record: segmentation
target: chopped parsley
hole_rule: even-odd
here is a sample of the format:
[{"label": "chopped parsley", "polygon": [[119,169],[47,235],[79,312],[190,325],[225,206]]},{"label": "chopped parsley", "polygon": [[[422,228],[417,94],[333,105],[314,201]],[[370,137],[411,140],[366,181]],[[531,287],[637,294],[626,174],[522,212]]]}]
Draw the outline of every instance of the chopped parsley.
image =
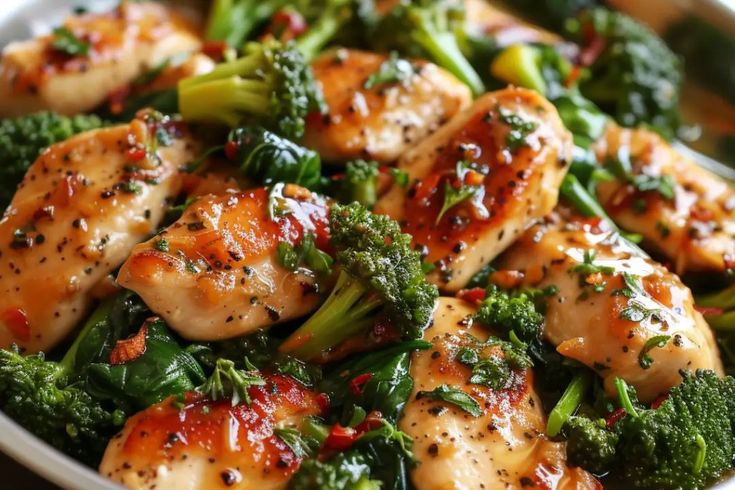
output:
[{"label": "chopped parsley", "polygon": [[58,27],[53,30],[53,39],[51,46],[55,51],[66,54],[70,56],[88,56],[90,49],[90,44],[80,39],[66,27]]},{"label": "chopped parsley", "polygon": [[571,273],[577,273],[585,275],[597,274],[600,273],[604,275],[611,275],[615,272],[615,268],[611,266],[602,266],[594,263],[598,252],[594,249],[589,249],[584,251],[583,262],[581,262],[569,269]]},{"label": "chopped parsley", "polygon": [[649,369],[653,362],[653,359],[647,353],[654,348],[660,348],[664,347],[671,337],[670,335],[658,335],[653,337],[652,337],[646,341],[638,356],[639,365],[644,369]]},{"label": "chopped parsley", "polygon": [[[666,199],[670,200],[674,198],[676,184],[672,175],[662,175],[656,176],[645,174],[634,174],[631,163],[629,150],[626,148],[621,148],[618,152],[615,158],[609,158],[606,163],[606,168],[616,177],[626,182],[631,185],[637,190],[641,192],[656,192]],[[639,209],[639,205],[633,204]]]},{"label": "chopped parsley", "polygon": [[312,456],[315,454],[319,444],[316,439],[306,436],[294,428],[279,428],[277,427],[273,429],[274,435],[281,439],[292,451],[297,458],[301,459]]},{"label": "chopped parsley", "polygon": [[421,391],[417,394],[417,398],[428,398],[432,400],[448,403],[454,405],[473,416],[478,417],[482,414],[482,410],[478,402],[464,391],[443,384],[430,391]]},{"label": "chopped parsley", "polygon": [[506,137],[505,141],[508,148],[512,153],[517,152],[522,146],[529,146],[527,137],[537,129],[538,123],[534,121],[530,121],[525,119],[519,115],[503,109],[504,108],[498,108],[499,117],[502,122],[509,126],[510,130]]},{"label": "chopped parsley", "polygon": [[286,242],[279,243],[277,250],[277,256],[282,266],[289,270],[294,272],[302,263],[309,269],[320,274],[326,274],[330,272],[333,260],[327,253],[317,248],[313,234],[306,234],[298,246],[294,246]]},{"label": "chopped parsley", "polygon": [[[457,162],[455,169],[455,175],[460,187],[456,187],[449,181],[445,181],[444,190],[444,198],[442,207],[436,219],[437,224],[445,214],[449,210],[467,199],[474,198],[482,188],[482,182],[484,179],[484,174],[478,166],[465,160],[461,160]],[[466,179],[470,172],[481,176],[476,185],[468,184]]]},{"label": "chopped parsley", "polygon": [[159,251],[166,253],[169,252],[169,244],[167,240],[162,238],[157,240],[154,243],[154,248]]},{"label": "chopped parsley", "polygon": [[660,322],[664,321],[661,315],[661,310],[656,308],[648,308],[634,300],[630,300],[627,307],[620,312],[620,319],[638,323],[648,319],[652,319]]},{"label": "chopped parsley", "polygon": [[403,83],[410,79],[416,72],[414,65],[409,61],[405,59],[399,58],[397,52],[392,52],[386,61],[382,63],[377,71],[368,77],[363,86],[364,88],[368,90],[380,85],[395,83]]}]

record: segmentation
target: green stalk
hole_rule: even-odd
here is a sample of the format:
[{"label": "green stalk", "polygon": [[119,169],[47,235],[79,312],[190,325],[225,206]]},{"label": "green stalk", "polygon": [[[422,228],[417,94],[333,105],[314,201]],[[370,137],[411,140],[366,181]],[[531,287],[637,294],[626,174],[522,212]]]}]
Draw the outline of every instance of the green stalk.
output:
[{"label": "green stalk", "polygon": [[469,86],[475,96],[477,96],[485,92],[484,83],[472,66],[462,53],[453,34],[449,33],[431,33],[420,27],[413,35],[414,40],[425,49],[437,64],[446,69],[453,74],[464,83]]},{"label": "green stalk", "polygon": [[705,319],[711,328],[720,332],[731,332],[735,331],[735,311],[728,311],[721,314],[709,315],[705,315]]},{"label": "green stalk", "polygon": [[733,285],[717,292],[704,295],[698,295],[695,302],[700,306],[721,308],[725,310],[735,309],[735,285]]},{"label": "green stalk", "polygon": [[380,298],[364,298],[367,288],[359,281],[342,271],[333,290],[318,311],[311,316],[303,325],[286,339],[279,349],[282,352],[291,354],[303,359],[312,359],[318,356],[323,352],[370,326],[373,320],[369,315],[383,303]]},{"label": "green stalk", "polygon": [[591,383],[591,377],[588,372],[584,372],[575,376],[569,384],[561,397],[549,415],[546,430],[547,435],[553,437],[558,435],[567,420],[574,414],[581,403]]},{"label": "green stalk", "polygon": [[351,16],[350,10],[345,8],[349,2],[343,0],[327,9],[307,31],[295,41],[297,49],[301,52],[307,62],[311,62],[322,49],[339,31]]},{"label": "green stalk", "polygon": [[627,389],[627,384],[622,378],[616,377],[615,381],[615,385],[622,408],[630,415],[634,417],[638,417],[638,413],[633,404],[629,396]]},{"label": "green stalk", "polygon": [[183,118],[188,121],[223,123],[231,127],[237,126],[243,120],[243,113],[254,115],[267,115],[270,108],[270,100],[268,86],[265,82],[250,80],[244,80],[235,76],[224,79],[211,81],[179,89],[179,109]]},{"label": "green stalk", "polygon": [[85,339],[89,332],[96,326],[103,322],[106,322],[111,310],[113,304],[116,298],[111,298],[101,303],[87,320],[79,332],[74,341],[59,363],[58,363],[64,374],[69,374],[75,370],[76,355],[80,345]]}]

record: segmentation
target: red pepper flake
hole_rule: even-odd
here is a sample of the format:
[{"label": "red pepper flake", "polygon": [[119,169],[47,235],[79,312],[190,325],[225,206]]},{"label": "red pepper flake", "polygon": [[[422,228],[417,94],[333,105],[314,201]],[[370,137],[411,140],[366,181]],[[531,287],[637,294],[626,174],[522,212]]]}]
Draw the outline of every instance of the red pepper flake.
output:
[{"label": "red pepper flake", "polygon": [[606,423],[608,428],[614,427],[617,423],[619,421],[627,415],[627,413],[624,408],[618,408],[609,414],[606,418]]},{"label": "red pepper flake", "polygon": [[201,52],[211,58],[215,61],[222,61],[224,58],[224,54],[228,47],[227,43],[224,41],[207,41],[202,45]]},{"label": "red pepper flake", "polygon": [[239,142],[235,141],[228,141],[225,145],[224,151],[226,156],[229,160],[236,160],[238,152],[239,152],[240,146]]},{"label": "red pepper flake", "polygon": [[330,432],[323,445],[323,449],[327,450],[342,451],[349,449],[356,441],[360,434],[355,429],[348,427],[344,427],[338,423],[331,428]]},{"label": "red pepper flake", "polygon": [[125,364],[135,360],[145,353],[146,349],[146,338],[149,323],[157,318],[154,317],[147,320],[143,324],[136,335],[130,338],[118,341],[110,354],[110,363],[113,365]]},{"label": "red pepper flake", "polygon": [[659,408],[663,402],[667,400],[669,396],[669,395],[668,391],[655,399],[651,404],[650,408],[655,410]]},{"label": "red pepper flake", "polygon": [[108,106],[110,113],[114,115],[118,115],[122,113],[124,109],[126,103],[131,93],[130,85],[125,85],[109,93],[108,98]]},{"label": "red pepper flake", "polygon": [[274,38],[283,42],[287,42],[295,39],[306,31],[308,27],[306,22],[300,13],[291,9],[281,9],[272,16],[269,26],[262,38],[265,39]]},{"label": "red pepper flake", "polygon": [[25,311],[21,308],[11,308],[2,313],[2,320],[5,325],[11,332],[15,338],[24,342],[29,342],[31,335],[30,324]]},{"label": "red pepper flake", "polygon": [[483,301],[485,297],[485,289],[478,287],[468,289],[464,289],[458,292],[457,297],[465,301],[476,304]]},{"label": "red pepper flake", "polygon": [[356,396],[361,396],[363,392],[365,386],[368,381],[373,377],[373,373],[364,373],[357,376],[350,381],[349,388],[352,394]]},{"label": "red pepper flake", "polygon": [[320,411],[320,415],[325,416],[329,413],[331,404],[329,398],[329,396],[325,393],[319,393],[316,397],[315,401],[319,407]]},{"label": "red pepper flake", "polygon": [[137,162],[143,160],[146,156],[146,149],[139,146],[133,146],[127,150],[127,160],[133,162]]},{"label": "red pepper flake", "polygon": [[695,309],[703,315],[708,316],[720,315],[724,313],[724,309],[719,307],[711,307],[695,305]]}]

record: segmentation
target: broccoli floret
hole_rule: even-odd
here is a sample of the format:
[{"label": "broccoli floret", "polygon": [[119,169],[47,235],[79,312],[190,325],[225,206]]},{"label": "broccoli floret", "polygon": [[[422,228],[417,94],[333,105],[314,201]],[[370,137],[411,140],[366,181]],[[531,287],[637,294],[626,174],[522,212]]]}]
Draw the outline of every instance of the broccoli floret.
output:
[{"label": "broccoli floret", "polygon": [[595,474],[602,475],[610,470],[615,460],[617,443],[619,437],[617,431],[607,429],[605,421],[601,419],[595,420],[580,416],[572,416],[567,421],[564,428],[564,432],[567,438],[567,455],[569,462],[573,465],[582,467]]},{"label": "broccoli floret", "polygon": [[348,338],[370,327],[381,314],[407,338],[418,338],[429,321],[438,290],[425,280],[419,253],[411,249],[411,236],[401,233],[398,223],[386,216],[373,214],[358,202],[347,205],[333,205],[330,211],[330,246],[335,252],[335,264],[340,272],[330,295],[319,309],[281,345],[280,349],[306,359],[314,358]]},{"label": "broccoli floret", "polygon": [[17,185],[22,179],[28,169],[44,149],[51,145],[65,140],[78,133],[101,127],[104,123],[97,115],[78,115],[70,117],[62,116],[52,112],[40,112],[11,119],[0,120],[0,182],[0,208],[4,209],[8,205],[16,190]]},{"label": "broccoli floret", "polygon": [[[610,469],[617,470],[637,487],[658,489],[701,488],[716,480],[732,467],[735,454],[735,379],[729,376],[722,379],[710,371],[697,371],[695,375],[684,371],[682,383],[671,390],[665,400],[656,408],[626,408],[627,414],[610,429],[595,421],[570,418],[565,431],[569,438],[566,448],[571,461],[597,473]],[[623,405],[635,405],[635,399],[625,401]]]},{"label": "broccoli floret", "polygon": [[514,8],[518,9],[521,13],[526,14],[534,20],[555,29],[561,29],[567,19],[574,16],[584,9],[593,7],[602,3],[597,0],[516,0],[512,2]]},{"label": "broccoli floret", "polygon": [[209,73],[183,79],[178,84],[179,109],[184,120],[196,122],[219,123],[233,127],[243,124],[261,125],[289,138],[298,138],[303,134],[306,114],[323,110],[323,100],[310,68],[302,56],[292,43],[282,44],[275,40],[262,43],[249,43],[245,48],[244,56],[236,60],[219,64]]},{"label": "broccoli floret", "polygon": [[367,207],[372,208],[377,199],[379,166],[376,161],[355,160],[347,163],[344,175],[341,179],[336,182],[336,188],[335,195],[341,202],[346,203],[357,202]]},{"label": "broccoli floret", "polygon": [[483,93],[485,88],[481,78],[460,49],[457,34],[463,27],[465,13],[460,3],[449,0],[407,0],[401,2],[385,15],[378,23],[369,39],[377,49],[386,50],[396,49],[409,56],[428,58],[449,71],[470,87],[475,95]]},{"label": "broccoli floret", "polygon": [[23,357],[15,345],[10,350],[0,349],[0,408],[18,423],[60,450],[92,466],[97,464],[111,436],[125,420],[125,414],[118,410],[109,410],[94,399],[77,383],[74,367],[79,346],[84,335],[109,312],[106,307],[100,309],[91,317],[74,343],[60,362],[47,361],[43,352]]},{"label": "broccoli floret", "polygon": [[627,15],[601,8],[583,12],[575,21],[567,23],[568,34],[583,45],[583,50],[591,52],[601,46],[601,52],[589,64],[590,76],[581,82],[580,87],[582,94],[613,116],[622,125],[632,127],[645,124],[671,139],[679,126],[679,95],[683,79],[682,62],[653,31]]},{"label": "broccoli floret", "polygon": [[289,482],[288,490],[305,490],[318,488],[324,490],[377,490],[381,488],[380,482],[370,479],[371,469],[366,457],[358,451],[351,451],[340,454],[328,461],[322,462],[316,459],[310,459],[302,463],[299,469]]},{"label": "broccoli floret", "polygon": [[[529,343],[539,339],[544,317],[537,309],[534,296],[544,294],[542,290],[517,291],[510,293],[501,290],[495,285],[490,285],[486,290],[486,295],[474,318],[479,322],[497,329],[506,334],[513,332],[521,341]],[[550,288],[546,294],[554,293]]]}]

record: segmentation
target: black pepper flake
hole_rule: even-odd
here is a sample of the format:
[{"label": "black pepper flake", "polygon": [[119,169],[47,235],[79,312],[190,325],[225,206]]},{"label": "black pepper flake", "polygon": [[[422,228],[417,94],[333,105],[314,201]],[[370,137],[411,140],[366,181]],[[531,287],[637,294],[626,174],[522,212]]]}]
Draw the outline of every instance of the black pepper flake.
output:
[{"label": "black pepper flake", "polygon": [[115,194],[115,192],[111,190],[106,190],[108,191],[103,191],[100,195],[101,198],[104,199],[108,199],[114,196]]},{"label": "black pepper flake", "polygon": [[190,231],[199,231],[205,229],[204,223],[200,221],[197,222],[187,223],[187,229]]},{"label": "black pepper flake", "polygon": [[269,305],[265,305],[266,312],[271,320],[271,321],[276,322],[280,319],[280,314],[277,309]]},{"label": "black pepper flake", "polygon": [[427,452],[430,456],[434,457],[438,456],[439,450],[438,446],[436,443],[432,443],[428,448]]},{"label": "black pepper flake", "polygon": [[224,484],[227,486],[231,486],[237,483],[237,477],[235,473],[231,470],[226,470],[220,473],[220,475]]}]

